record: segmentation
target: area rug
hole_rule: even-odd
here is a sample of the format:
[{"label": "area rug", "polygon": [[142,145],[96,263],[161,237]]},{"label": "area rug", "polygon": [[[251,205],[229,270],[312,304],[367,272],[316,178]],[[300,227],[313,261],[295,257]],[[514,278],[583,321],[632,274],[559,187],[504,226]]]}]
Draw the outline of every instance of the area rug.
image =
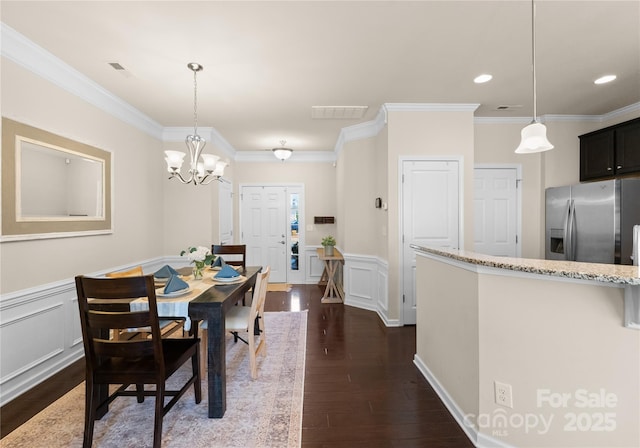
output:
[{"label": "area rug", "polygon": [[[180,448],[217,447],[225,448],[270,447],[294,448],[300,446],[306,341],[307,312],[300,312],[265,312],[265,328],[267,339],[266,356],[258,355],[258,380],[251,380],[247,346],[241,342],[234,344],[232,336],[227,339],[227,409],[223,419],[208,419],[207,414],[207,385],[203,380],[203,400],[196,406],[192,387],[164,418],[162,447]],[[84,382],[0,441],[2,448],[82,447],[84,417]],[[121,397],[112,402],[108,413],[95,424],[93,447],[97,448],[150,447],[153,441],[154,398],[148,397],[140,405],[134,397]],[[188,375],[188,369],[184,369],[174,375]]]},{"label": "area rug", "polygon": [[269,283],[267,289],[267,291],[275,291],[273,292],[279,291],[290,292],[292,288],[292,284],[282,283]]}]

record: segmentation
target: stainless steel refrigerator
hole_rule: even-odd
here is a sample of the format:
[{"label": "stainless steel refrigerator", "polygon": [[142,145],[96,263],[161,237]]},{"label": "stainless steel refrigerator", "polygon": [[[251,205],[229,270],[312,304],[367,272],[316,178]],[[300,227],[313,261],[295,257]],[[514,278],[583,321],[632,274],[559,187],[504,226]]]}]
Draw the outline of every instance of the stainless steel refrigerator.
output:
[{"label": "stainless steel refrigerator", "polygon": [[546,238],[545,242],[546,258],[552,260],[564,260],[633,265],[633,227],[640,223],[640,178],[629,178],[577,184],[571,186],[550,188],[546,190]]}]

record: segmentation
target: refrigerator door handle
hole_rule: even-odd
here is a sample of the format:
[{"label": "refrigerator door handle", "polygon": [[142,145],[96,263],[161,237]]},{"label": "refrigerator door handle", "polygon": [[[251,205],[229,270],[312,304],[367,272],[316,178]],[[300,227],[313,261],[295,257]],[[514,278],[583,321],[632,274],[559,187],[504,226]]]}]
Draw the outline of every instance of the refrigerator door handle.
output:
[{"label": "refrigerator door handle", "polygon": [[563,241],[564,247],[564,256],[565,260],[571,260],[571,227],[570,229],[571,221],[571,209],[572,201],[567,199],[567,211],[565,216],[564,229]]},{"label": "refrigerator door handle", "polygon": [[575,204],[573,198],[570,202],[569,221],[569,230],[570,250],[569,254],[570,256],[569,261],[576,261],[577,244],[576,241],[577,237],[576,220]]}]

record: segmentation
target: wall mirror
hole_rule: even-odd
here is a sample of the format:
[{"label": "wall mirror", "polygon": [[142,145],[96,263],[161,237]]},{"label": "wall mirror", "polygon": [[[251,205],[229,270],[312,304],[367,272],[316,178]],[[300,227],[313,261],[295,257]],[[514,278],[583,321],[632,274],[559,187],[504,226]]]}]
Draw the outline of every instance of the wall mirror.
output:
[{"label": "wall mirror", "polygon": [[42,238],[67,237],[111,232],[111,153],[86,145],[3,117],[2,128],[2,241]]}]

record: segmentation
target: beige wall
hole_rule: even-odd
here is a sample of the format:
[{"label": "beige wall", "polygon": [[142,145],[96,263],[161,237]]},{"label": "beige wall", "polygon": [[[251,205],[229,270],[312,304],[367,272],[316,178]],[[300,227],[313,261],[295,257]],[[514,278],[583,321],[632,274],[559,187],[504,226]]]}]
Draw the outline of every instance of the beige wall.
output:
[{"label": "beige wall", "polygon": [[[374,186],[375,190],[374,197],[380,197],[384,203],[388,204],[390,201],[388,177],[389,179],[389,171],[387,162],[388,158],[388,130],[385,126],[376,137],[374,141],[375,147],[375,159],[376,157]],[[384,260],[388,260],[389,246],[389,215],[388,210],[377,209],[374,218],[374,224],[375,228],[374,232],[377,236],[374,244],[376,245],[375,254]]]},{"label": "beige wall", "polygon": [[[204,186],[184,185],[176,179],[168,180],[165,163],[162,185],[164,233],[163,255],[178,255],[189,246],[200,246],[209,247],[219,240],[219,219],[218,206],[219,182],[214,181]],[[168,142],[163,144],[163,150],[176,150],[186,152],[187,148],[184,142]],[[205,152],[226,158],[213,145],[207,144]],[[225,169],[224,177],[232,180],[234,168],[233,163]],[[157,154],[156,158],[162,160],[164,165],[164,154]],[[183,166],[182,171],[186,173],[187,167]]]},{"label": "beige wall", "polygon": [[381,237],[375,221],[379,210],[375,209],[374,202],[376,191],[376,150],[374,140],[369,138],[351,142],[345,145],[340,159],[341,171],[339,200],[343,207],[339,212],[340,239],[339,244],[345,253],[375,256],[377,247],[376,241]]},{"label": "beige wall", "polygon": [[[3,58],[1,66],[1,115],[113,153],[113,234],[107,235],[2,243],[0,247],[0,292],[5,293],[71,278],[76,275],[164,255],[163,241],[164,219],[162,159],[160,142],[11,62]],[[39,266],[37,277],[33,275],[32,266]]]},{"label": "beige wall", "polygon": [[[623,327],[623,288],[594,282],[580,282],[554,277],[504,271],[418,256],[417,273],[417,358],[431,373],[457,407],[457,415],[481,423],[480,433],[517,447],[640,447],[638,398],[640,394],[640,331]],[[494,404],[494,380],[512,385],[513,409]],[[614,395],[616,402],[612,408],[591,401],[592,407],[579,407],[580,389],[599,397],[601,393]],[[551,407],[548,401],[538,401],[538,396],[545,391],[556,394],[568,394],[566,405]],[[604,413],[613,413],[614,429],[609,431],[597,430],[597,423]],[[551,422],[546,431],[540,422],[528,431],[517,423],[540,416]],[[589,424],[587,431],[564,429],[573,416],[580,416],[580,425]],[[505,419],[514,423],[498,427]]]},{"label": "beige wall", "polygon": [[389,111],[387,120],[388,144],[387,160],[388,190],[388,230],[389,300],[388,317],[394,319],[401,318],[401,310],[400,255],[399,238],[400,232],[399,182],[398,173],[400,159],[412,156],[421,157],[459,157],[462,161],[463,191],[461,196],[464,209],[463,218],[463,229],[464,247],[473,248],[473,187],[474,145],[473,112],[411,111]]},{"label": "beige wall", "polygon": [[[326,224],[316,225],[313,220],[314,216],[335,216],[338,223],[340,219],[337,215],[336,168],[332,163],[312,163],[278,162],[274,158],[274,162],[261,163],[251,162],[239,162],[235,164],[235,172],[233,176],[233,186],[234,192],[239,194],[239,185],[246,184],[268,184],[297,183],[304,184],[305,192],[305,239],[306,245],[319,245],[322,238],[330,234],[336,236],[336,225]],[[238,217],[239,195],[236,194],[234,200],[234,234],[239,235],[239,221]],[[345,243],[336,238],[339,247]],[[313,230],[306,230],[309,225],[313,225]]]},{"label": "beige wall", "polygon": [[417,265],[416,288],[417,306],[416,353],[427,365],[433,375],[456,403],[466,413],[478,414],[479,410],[479,369],[478,314],[478,284],[474,273],[419,256],[416,260]]}]

